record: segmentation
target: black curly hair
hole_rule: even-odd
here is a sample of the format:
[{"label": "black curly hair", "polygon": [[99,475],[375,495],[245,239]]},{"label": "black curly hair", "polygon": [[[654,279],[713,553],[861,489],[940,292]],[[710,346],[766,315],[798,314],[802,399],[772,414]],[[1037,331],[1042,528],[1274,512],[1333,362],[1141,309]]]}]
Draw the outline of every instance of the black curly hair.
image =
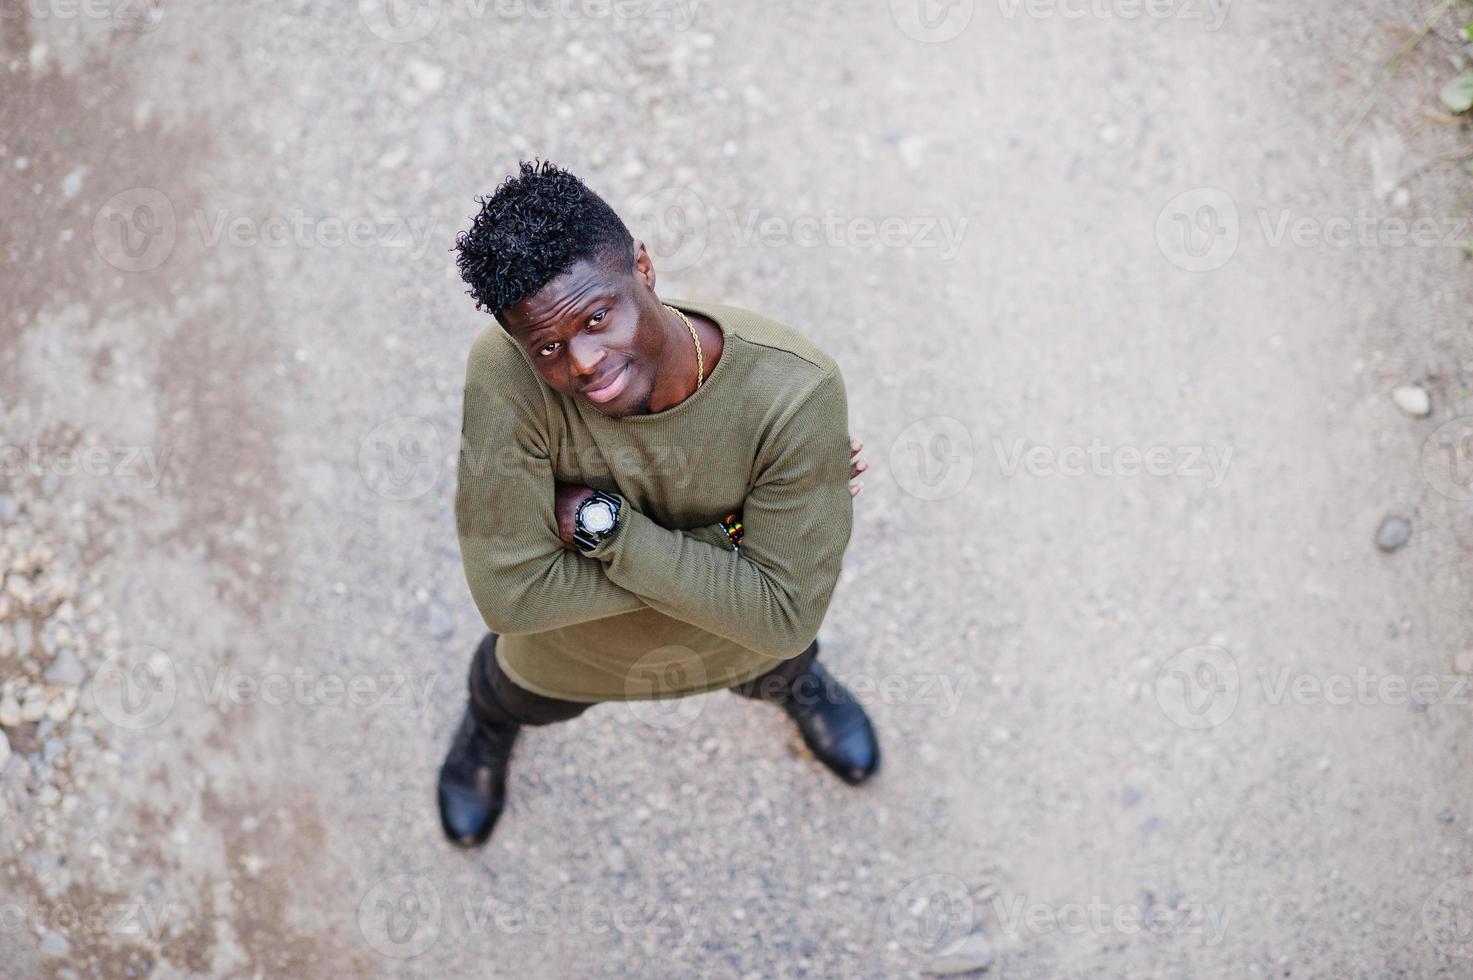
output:
[{"label": "black curly hair", "polygon": [[623,261],[632,267],[635,256],[632,234],[610,206],[576,176],[550,163],[540,160],[534,163],[520,161],[520,176],[508,176],[489,198],[476,197],[481,207],[470,228],[456,235],[457,264],[479,311],[493,313],[534,294],[580,259],[591,258]]}]

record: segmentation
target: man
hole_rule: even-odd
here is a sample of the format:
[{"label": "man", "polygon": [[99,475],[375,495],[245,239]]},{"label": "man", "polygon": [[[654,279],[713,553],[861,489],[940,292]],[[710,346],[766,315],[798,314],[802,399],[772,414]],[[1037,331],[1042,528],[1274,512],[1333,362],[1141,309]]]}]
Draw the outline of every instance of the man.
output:
[{"label": "man", "polygon": [[879,766],[879,748],[866,712],[817,660],[817,633],[837,582],[851,531],[859,446],[848,436],[846,391],[837,363],[799,332],[748,310],[710,302],[661,302],[651,257],[607,204],[573,175],[548,163],[521,163],[457,238],[458,265],[478,308],[497,320],[475,340],[468,361],[456,502],[457,531],[471,594],[490,629],[471,662],[468,705],[439,775],[438,796],[443,829],[451,841],[470,848],[486,841],[504,805],[508,761],[520,727],[568,720],[597,702],[682,697],[725,688],[784,707],[818,759],[852,785],[868,779]]}]

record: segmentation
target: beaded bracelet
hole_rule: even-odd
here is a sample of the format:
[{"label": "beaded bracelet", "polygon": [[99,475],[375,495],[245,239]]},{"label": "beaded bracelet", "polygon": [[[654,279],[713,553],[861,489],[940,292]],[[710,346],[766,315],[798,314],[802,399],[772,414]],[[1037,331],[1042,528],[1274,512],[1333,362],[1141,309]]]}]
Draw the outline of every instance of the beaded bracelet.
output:
[{"label": "beaded bracelet", "polygon": [[735,552],[740,553],[739,545],[743,535],[743,527],[739,513],[734,512],[728,515],[720,522],[727,535]]}]

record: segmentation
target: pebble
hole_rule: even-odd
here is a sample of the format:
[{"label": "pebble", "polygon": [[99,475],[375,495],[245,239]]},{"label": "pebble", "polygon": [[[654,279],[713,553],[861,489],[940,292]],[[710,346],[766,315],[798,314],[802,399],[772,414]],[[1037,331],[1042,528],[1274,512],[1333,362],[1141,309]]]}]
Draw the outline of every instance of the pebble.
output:
[{"label": "pebble", "polygon": [[18,602],[23,606],[28,605],[33,597],[33,591],[29,582],[23,575],[11,575],[7,576],[5,584],[6,591]]},{"label": "pebble", "polygon": [[8,694],[0,699],[0,726],[13,729],[22,723],[22,712],[20,704],[14,695]]},{"label": "pebble", "polygon": [[1429,393],[1419,385],[1403,385],[1392,389],[1391,396],[1394,402],[1403,412],[1410,416],[1418,418],[1424,418],[1431,414],[1431,401]]},{"label": "pebble", "polygon": [[427,620],[429,631],[434,639],[443,641],[450,638],[454,631],[454,623],[448,610],[442,603],[435,601],[429,605],[427,613]]},{"label": "pebble", "polygon": [[69,953],[69,943],[62,935],[53,931],[47,931],[41,940],[40,949],[44,955],[52,957],[66,957]]},{"label": "pebble", "polygon": [[75,651],[70,646],[60,648],[44,676],[48,683],[71,687],[78,686],[86,679],[86,671]]},{"label": "pebble", "polygon": [[1411,531],[1411,524],[1406,518],[1396,515],[1387,515],[1381,523],[1377,531],[1375,539],[1376,547],[1385,552],[1392,552],[1398,550],[1408,542]]},{"label": "pebble", "polygon": [[986,969],[992,964],[994,958],[990,944],[983,933],[975,932],[965,937],[955,948],[944,954],[931,958],[921,966],[922,972],[929,975],[950,975]]},{"label": "pebble", "polygon": [[620,847],[615,846],[610,848],[607,854],[607,862],[610,870],[616,873],[621,873],[626,870],[627,866],[626,856],[624,850]]},{"label": "pebble", "polygon": [[64,754],[66,747],[64,742],[57,738],[46,738],[43,747],[43,760],[49,764],[54,763],[57,758]]},{"label": "pebble", "polygon": [[12,754],[8,738],[3,731],[0,731],[0,769],[3,769]]},{"label": "pebble", "polygon": [[439,92],[443,87],[446,74],[445,67],[416,59],[409,62],[407,66],[408,71],[415,85],[422,91],[429,93]]},{"label": "pebble", "polygon": [[72,714],[77,702],[77,689],[69,688],[64,691],[63,696],[48,703],[46,710],[46,717],[55,722],[63,722]]},{"label": "pebble", "polygon": [[20,619],[14,624],[13,631],[17,656],[23,659],[30,657],[33,644],[33,636],[31,622],[26,619]]},{"label": "pebble", "polygon": [[47,705],[43,696],[39,693],[39,689],[35,689],[28,693],[21,707],[21,721],[26,722],[38,721],[46,715]]}]

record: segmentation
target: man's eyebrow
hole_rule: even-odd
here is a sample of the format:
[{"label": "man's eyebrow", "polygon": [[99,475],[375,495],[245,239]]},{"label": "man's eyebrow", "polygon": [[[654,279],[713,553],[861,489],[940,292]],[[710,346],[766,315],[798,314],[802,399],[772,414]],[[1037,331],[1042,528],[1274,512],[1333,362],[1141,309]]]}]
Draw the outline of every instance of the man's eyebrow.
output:
[{"label": "man's eyebrow", "polygon": [[[612,292],[605,288],[600,288],[572,307],[568,314],[568,318],[577,319],[587,315],[590,308],[611,298]],[[529,332],[527,338],[523,343],[525,347],[534,344],[533,338],[540,334],[555,329],[555,324],[537,328]]]}]

